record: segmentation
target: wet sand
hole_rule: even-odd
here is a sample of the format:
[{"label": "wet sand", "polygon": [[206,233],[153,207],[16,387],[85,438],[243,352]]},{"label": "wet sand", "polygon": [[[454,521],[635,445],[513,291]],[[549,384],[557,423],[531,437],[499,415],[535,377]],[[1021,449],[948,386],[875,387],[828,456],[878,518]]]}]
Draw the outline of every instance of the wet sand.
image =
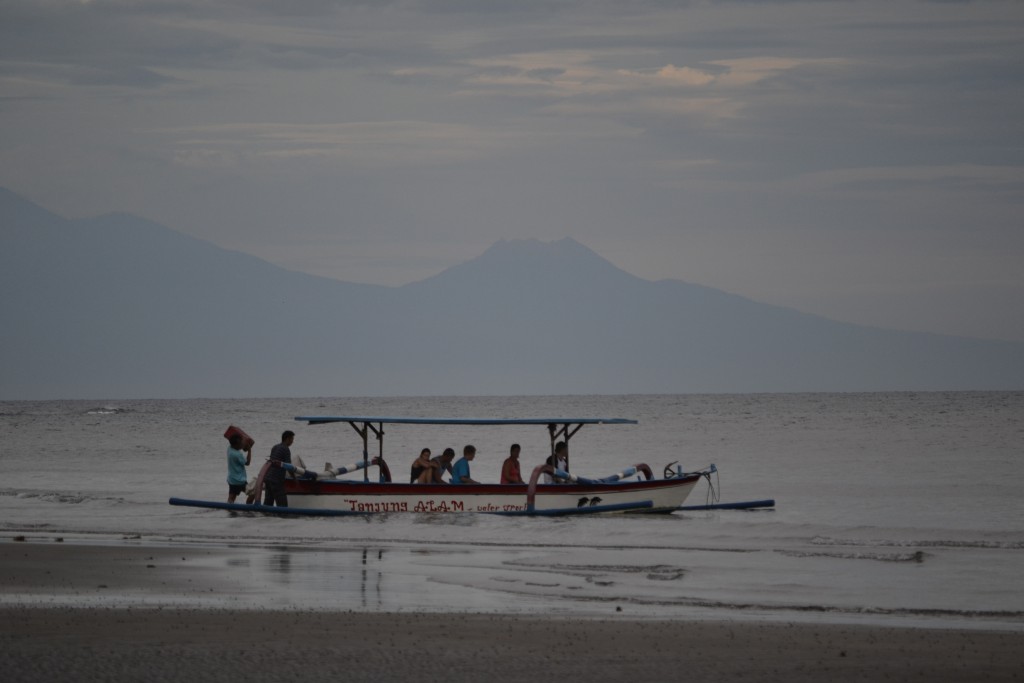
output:
[{"label": "wet sand", "polygon": [[203,559],[247,552],[243,549],[84,545],[0,542],[0,668],[6,681],[95,680],[284,680],[325,681],[456,680],[493,682],[554,679],[596,681],[650,680],[863,681],[1024,681],[1024,633],[776,622],[636,619],[636,615],[619,614],[607,617],[554,617],[482,614],[298,611],[258,609],[265,595],[247,609],[223,609],[194,599],[230,589],[221,571]]},{"label": "wet sand", "polygon": [[481,615],[315,613],[163,609],[27,608],[0,608],[0,667],[7,681],[100,680],[288,680],[323,681],[459,680],[470,681],[575,680],[588,681],[659,680],[854,681],[908,680],[921,681],[1013,681],[1024,675],[1024,658],[1020,634],[826,625],[545,618]]}]

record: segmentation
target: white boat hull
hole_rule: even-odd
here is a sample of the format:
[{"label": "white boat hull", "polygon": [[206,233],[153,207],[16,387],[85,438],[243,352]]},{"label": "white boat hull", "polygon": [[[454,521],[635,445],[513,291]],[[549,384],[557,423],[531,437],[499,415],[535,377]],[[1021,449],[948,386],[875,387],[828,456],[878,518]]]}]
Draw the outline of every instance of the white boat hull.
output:
[{"label": "white boat hull", "polygon": [[681,506],[698,480],[698,474],[681,478],[605,484],[556,484],[536,486],[531,500],[529,485],[507,485],[485,484],[455,485],[447,484],[435,485],[381,483],[350,481],[316,481],[290,480],[285,483],[290,506],[314,510],[333,510],[357,513],[526,513],[547,514],[570,511],[587,512],[670,512]]}]

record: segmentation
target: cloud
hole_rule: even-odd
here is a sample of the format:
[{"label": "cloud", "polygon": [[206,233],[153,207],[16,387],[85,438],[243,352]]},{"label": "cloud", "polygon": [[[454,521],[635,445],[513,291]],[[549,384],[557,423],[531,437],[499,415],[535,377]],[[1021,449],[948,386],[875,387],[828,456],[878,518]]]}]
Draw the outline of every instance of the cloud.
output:
[{"label": "cloud", "polygon": [[727,86],[740,87],[754,84],[782,73],[809,64],[836,63],[836,60],[828,60],[818,59],[814,60],[779,57],[764,56],[757,57],[711,61],[711,64],[725,67],[726,71],[716,78],[717,83]]},{"label": "cloud", "polygon": [[677,117],[690,117],[708,124],[714,124],[739,116],[743,104],[735,99],[721,97],[651,96],[636,96],[625,100],[562,102],[546,107],[546,111],[568,116],[584,116],[627,117],[649,116],[663,119]]},{"label": "cloud", "polygon": [[820,190],[833,189],[883,188],[889,190],[895,187],[923,186],[934,187],[941,185],[949,189],[957,188],[974,192],[985,187],[995,191],[1012,190],[1024,197],[1024,166],[1002,166],[971,164],[950,164],[946,165],[867,167],[832,169],[803,174],[792,181],[799,188]]},{"label": "cloud", "polygon": [[464,78],[461,91],[466,94],[491,94],[500,89],[504,96],[526,95],[533,96],[540,94],[549,97],[571,97],[585,93],[606,92],[610,89],[605,74],[591,63],[594,56],[591,52],[576,50],[556,50],[544,52],[500,55],[467,60],[467,64],[474,70]]},{"label": "cloud", "polygon": [[550,51],[504,55],[472,60],[468,64],[476,70],[462,78],[459,94],[463,96],[515,98],[546,100],[542,111],[565,116],[588,117],[653,117],[663,120],[667,117],[681,117],[718,127],[724,120],[738,118],[753,102],[744,90],[785,73],[808,67],[832,69],[848,65],[848,60],[836,58],[801,59],[776,56],[764,56],[710,61],[692,66],[669,63],[642,69],[616,68],[615,63],[636,58],[621,51],[554,50]]},{"label": "cloud", "polygon": [[670,82],[690,86],[695,86],[706,85],[715,81],[715,76],[704,71],[688,67],[677,67],[671,64],[669,64],[656,71],[656,77]]},{"label": "cloud", "polygon": [[847,60],[834,58],[814,59],[802,59],[773,56],[756,57],[709,61],[700,68],[686,66],[678,67],[673,64],[668,64],[653,71],[644,72],[621,70],[618,73],[629,77],[649,87],[677,86],[682,87],[696,87],[707,86],[737,88],[753,85],[786,72],[808,66],[835,66],[847,64]]},{"label": "cloud", "polygon": [[610,66],[623,58],[623,54],[579,50],[557,51],[515,54],[473,60],[469,63],[477,70],[465,80],[466,87],[508,87],[532,94],[545,93],[553,97],[572,97],[584,95],[624,94],[669,88],[690,88],[708,85],[716,82],[716,75],[704,70],[686,66],[680,68],[670,63],[648,70],[632,70]]},{"label": "cloud", "polygon": [[255,123],[188,127],[160,131],[173,139],[175,164],[212,167],[302,159],[363,164],[374,166],[431,164],[464,161],[483,157],[514,146],[537,141],[535,133],[504,127],[487,127],[477,125],[415,121],[392,121],[325,124]]},{"label": "cloud", "polygon": [[715,75],[702,70],[689,67],[677,67],[672,64],[668,64],[652,72],[644,72],[621,69],[616,71],[616,75],[627,77],[628,81],[636,86],[658,87],[669,86],[675,86],[692,87],[708,85],[716,81]]}]

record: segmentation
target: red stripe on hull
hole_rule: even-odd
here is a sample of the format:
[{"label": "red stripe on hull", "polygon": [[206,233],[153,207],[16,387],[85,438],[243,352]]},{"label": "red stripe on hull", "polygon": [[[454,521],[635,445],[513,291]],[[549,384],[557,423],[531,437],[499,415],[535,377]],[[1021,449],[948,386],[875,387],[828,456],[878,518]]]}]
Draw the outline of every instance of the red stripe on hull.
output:
[{"label": "red stripe on hull", "polygon": [[[415,495],[419,496],[450,495],[457,491],[459,495],[478,495],[527,496],[528,484],[413,484],[366,482],[355,480],[290,480],[285,481],[286,493],[298,495],[349,495],[357,492],[363,495]],[[605,484],[545,484],[537,486],[537,495],[577,493],[582,494],[617,492],[635,492],[676,487],[699,480],[699,474],[681,478]]]}]

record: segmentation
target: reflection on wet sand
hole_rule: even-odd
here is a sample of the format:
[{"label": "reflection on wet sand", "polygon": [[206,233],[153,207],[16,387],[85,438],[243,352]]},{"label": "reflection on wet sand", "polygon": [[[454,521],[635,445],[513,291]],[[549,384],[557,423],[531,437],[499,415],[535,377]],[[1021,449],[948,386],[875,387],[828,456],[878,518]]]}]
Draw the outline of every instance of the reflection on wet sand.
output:
[{"label": "reflection on wet sand", "polygon": [[[379,608],[381,605],[381,582],[382,572],[376,569],[372,570],[368,570],[367,563],[368,554],[372,555],[368,548],[363,548],[362,553],[361,591],[362,599],[362,607],[365,609],[370,607],[370,602],[367,597],[367,587],[370,582],[367,574],[372,571],[374,588],[375,600],[373,606]],[[384,552],[382,548],[376,551],[376,559],[379,565],[382,561]]]},{"label": "reflection on wet sand", "polygon": [[869,569],[874,580],[888,580],[893,590],[909,596],[921,562],[865,562],[862,558],[808,557],[775,551],[732,553],[728,572],[716,561],[718,552],[696,549],[647,548],[641,557],[634,549],[541,545],[511,547],[471,545],[427,546],[410,542],[392,545],[361,543],[349,546],[177,544],[143,546],[121,542],[60,543],[38,536],[1,544],[0,604],[117,608],[147,606],[381,613],[497,613],[527,615],[601,616],[615,614],[647,618],[743,618],[849,622],[877,619],[919,625],[949,619],[981,626],[1020,629],[1024,612],[1011,606],[968,612],[916,608],[915,604],[865,604],[862,594],[837,592],[832,601],[794,600],[766,583],[762,566],[767,562],[784,563],[790,574],[807,571],[807,563],[814,563],[815,576],[843,577],[844,563],[857,563],[861,576]]},{"label": "reflection on wet sand", "polygon": [[[380,548],[342,549],[310,549],[296,546],[269,548],[264,562],[260,563],[266,572],[256,572],[250,576],[251,585],[264,586],[277,592],[284,605],[304,609],[358,608],[371,611],[385,609],[386,603],[383,593],[385,550]],[[233,558],[226,561],[229,567],[249,566],[249,561]],[[257,547],[252,552],[261,552]]]},{"label": "reflection on wet sand", "polygon": [[286,581],[291,570],[291,554],[287,552],[272,554],[269,559],[269,571],[273,574],[281,574],[281,580]]}]

